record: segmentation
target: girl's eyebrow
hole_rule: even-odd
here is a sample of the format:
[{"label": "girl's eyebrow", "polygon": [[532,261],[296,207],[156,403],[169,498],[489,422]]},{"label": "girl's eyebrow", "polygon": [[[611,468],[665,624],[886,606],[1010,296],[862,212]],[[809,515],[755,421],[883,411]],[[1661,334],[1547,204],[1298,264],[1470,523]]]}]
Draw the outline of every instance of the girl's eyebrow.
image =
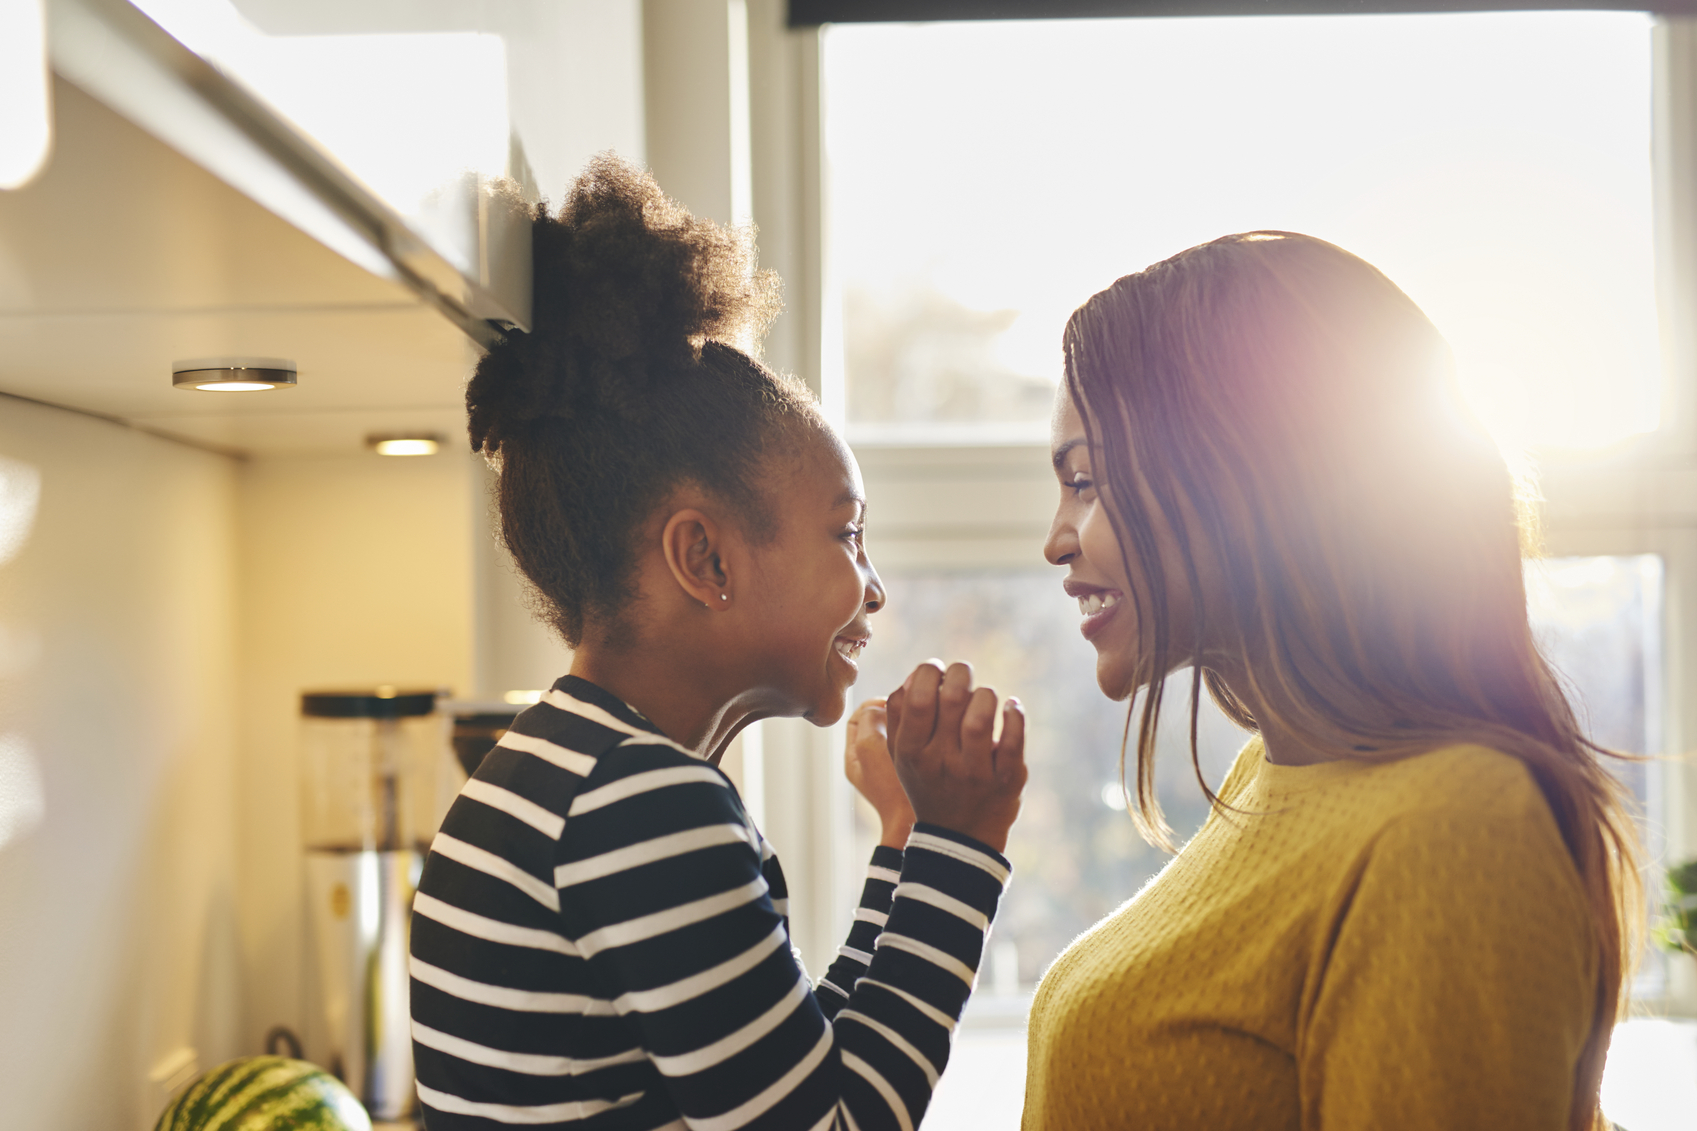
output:
[{"label": "girl's eyebrow", "polygon": [[833,506],[833,513],[849,506],[854,506],[856,512],[850,521],[864,525],[866,518],[866,500],[861,496],[850,491],[839,498]]}]

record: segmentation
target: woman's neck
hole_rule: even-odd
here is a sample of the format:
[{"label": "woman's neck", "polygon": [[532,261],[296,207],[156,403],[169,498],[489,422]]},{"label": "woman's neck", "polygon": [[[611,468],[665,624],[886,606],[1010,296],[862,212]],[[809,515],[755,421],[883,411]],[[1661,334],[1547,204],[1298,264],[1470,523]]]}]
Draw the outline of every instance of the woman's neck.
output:
[{"label": "woman's neck", "polygon": [[1208,665],[1256,721],[1267,761],[1276,765],[1299,766],[1338,760],[1348,756],[1343,750],[1318,745],[1300,735],[1281,721],[1283,713],[1257,692],[1257,682],[1250,679],[1247,667],[1236,657],[1210,660]]},{"label": "woman's neck", "polygon": [[1257,720],[1268,719],[1260,724],[1260,731],[1267,761],[1276,765],[1309,765],[1338,760],[1343,754],[1318,747],[1301,739],[1294,733],[1277,722],[1276,717],[1263,713],[1256,713]]}]

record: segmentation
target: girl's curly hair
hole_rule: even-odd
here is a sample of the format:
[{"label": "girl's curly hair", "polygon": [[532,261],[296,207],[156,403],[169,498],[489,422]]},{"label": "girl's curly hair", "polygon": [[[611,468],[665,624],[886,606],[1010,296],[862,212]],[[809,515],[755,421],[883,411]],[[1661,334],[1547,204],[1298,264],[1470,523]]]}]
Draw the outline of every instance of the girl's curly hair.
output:
[{"label": "girl's curly hair", "polygon": [[614,625],[631,599],[636,533],[655,507],[681,482],[693,482],[724,499],[758,541],[773,536],[762,486],[763,457],[795,425],[818,427],[821,419],[804,384],[773,373],[753,357],[757,342],[781,307],[776,274],[756,270],[752,230],[730,230],[693,216],[663,193],[650,174],[608,153],[593,159],[555,216],[539,205],[533,214],[534,330],[510,334],[481,359],[466,391],[471,446],[499,466],[497,505],[502,540],[539,598],[543,614],[574,648],[591,621]]}]

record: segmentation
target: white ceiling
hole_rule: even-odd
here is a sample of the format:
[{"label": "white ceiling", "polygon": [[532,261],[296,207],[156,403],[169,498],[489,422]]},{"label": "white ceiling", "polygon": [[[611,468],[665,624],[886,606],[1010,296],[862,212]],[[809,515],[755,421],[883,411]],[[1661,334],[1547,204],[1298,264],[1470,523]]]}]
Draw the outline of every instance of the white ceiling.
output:
[{"label": "white ceiling", "polygon": [[[262,208],[77,89],[60,80],[55,85],[55,151],[43,175],[21,191],[0,193],[0,391],[109,415],[184,438],[258,454],[356,449],[367,432],[427,430],[463,438],[463,383],[475,363],[476,351],[460,331],[403,287],[368,274]],[[299,387],[269,392],[215,393],[174,389],[170,381],[172,360],[220,354],[293,358],[299,366]]]}]

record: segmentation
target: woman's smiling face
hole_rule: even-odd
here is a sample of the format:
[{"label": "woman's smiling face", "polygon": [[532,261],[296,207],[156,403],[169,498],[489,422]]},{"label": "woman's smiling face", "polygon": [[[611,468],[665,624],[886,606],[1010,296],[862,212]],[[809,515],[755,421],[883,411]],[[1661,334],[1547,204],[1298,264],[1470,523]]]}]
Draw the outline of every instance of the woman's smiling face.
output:
[{"label": "woman's smiling face", "polygon": [[871,636],[868,617],[885,603],[885,591],[864,549],[865,495],[857,463],[840,439],[829,433],[809,432],[776,472],[770,490],[777,527],[776,537],[755,554],[755,614],[748,624],[765,666],[757,682],[779,698],[783,714],[802,715],[820,726],[835,722],[845,711],[848,690],[859,676],[857,658]]},{"label": "woman's smiling face", "polygon": [[[1100,689],[1116,701],[1131,696],[1148,677],[1140,663],[1148,651],[1133,599],[1133,573],[1113,529],[1095,463],[1100,456],[1089,447],[1081,415],[1063,385],[1058,394],[1051,429],[1052,462],[1061,490],[1060,502],[1043,550],[1050,564],[1068,566],[1065,591],[1079,601],[1082,633],[1098,651],[1097,678]],[[1172,638],[1182,648],[1189,637],[1189,600],[1174,538],[1160,538]]]}]

